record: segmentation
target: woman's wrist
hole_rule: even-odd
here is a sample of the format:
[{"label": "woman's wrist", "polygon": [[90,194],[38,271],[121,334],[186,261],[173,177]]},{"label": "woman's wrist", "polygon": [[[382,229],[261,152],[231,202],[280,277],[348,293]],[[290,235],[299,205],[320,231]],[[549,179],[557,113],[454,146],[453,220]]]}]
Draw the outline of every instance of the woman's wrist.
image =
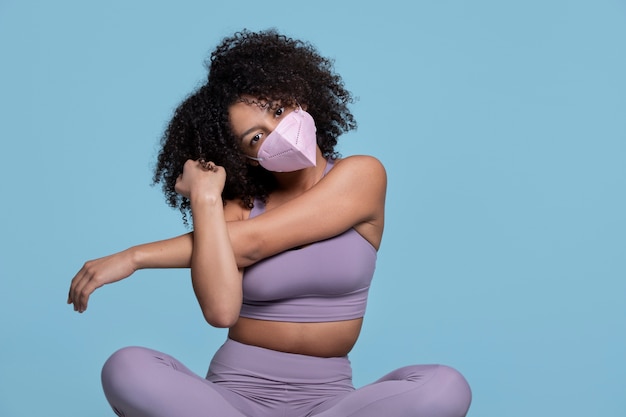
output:
[{"label": "woman's wrist", "polygon": [[201,192],[197,193],[192,193],[189,198],[192,209],[195,207],[209,208],[218,205],[222,207],[223,203],[220,195],[213,194],[208,192]]},{"label": "woman's wrist", "polygon": [[144,269],[146,266],[144,265],[145,255],[141,250],[141,246],[133,246],[123,251],[127,256],[131,265],[132,271],[136,271],[140,269]]}]

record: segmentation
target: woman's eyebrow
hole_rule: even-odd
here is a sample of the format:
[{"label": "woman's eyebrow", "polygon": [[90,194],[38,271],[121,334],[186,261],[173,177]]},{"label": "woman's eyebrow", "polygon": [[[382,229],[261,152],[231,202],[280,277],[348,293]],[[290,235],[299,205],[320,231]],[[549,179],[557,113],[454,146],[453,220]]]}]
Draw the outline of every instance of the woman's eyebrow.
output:
[{"label": "woman's eyebrow", "polygon": [[243,132],[240,136],[239,134],[239,140],[242,141],[243,141],[246,136],[258,129],[260,129],[260,127],[255,125],[255,126],[252,127]]}]

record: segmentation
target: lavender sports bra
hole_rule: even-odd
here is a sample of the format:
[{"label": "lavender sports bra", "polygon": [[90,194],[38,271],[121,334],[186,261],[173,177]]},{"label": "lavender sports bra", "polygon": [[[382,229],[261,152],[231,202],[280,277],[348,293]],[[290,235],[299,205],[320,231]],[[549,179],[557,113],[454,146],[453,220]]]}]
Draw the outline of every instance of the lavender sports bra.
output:
[{"label": "lavender sports bra", "polygon": [[[353,319],[363,317],[366,307],[368,293],[375,268],[377,254],[375,248],[354,229],[350,229],[340,235],[296,249],[286,251],[256,263],[245,270],[243,280],[243,301],[240,316],[255,319],[291,322],[327,322]],[[263,202],[255,201],[255,206],[250,214],[251,218],[264,212]],[[332,167],[332,161],[329,160],[327,171]]]}]

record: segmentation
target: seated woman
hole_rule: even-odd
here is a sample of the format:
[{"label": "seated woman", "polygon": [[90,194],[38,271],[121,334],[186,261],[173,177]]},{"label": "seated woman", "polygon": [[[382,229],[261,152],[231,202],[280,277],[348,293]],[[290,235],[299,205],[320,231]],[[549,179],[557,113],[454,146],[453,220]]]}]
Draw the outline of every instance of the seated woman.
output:
[{"label": "seated woman", "polygon": [[118,416],[221,417],[265,416],[454,417],[466,415],[471,399],[470,387],[458,371],[442,365],[412,365],[394,371],[365,387],[354,389],[348,355],[359,336],[383,231],[386,176],[380,161],[368,156],[338,157],[335,148],[339,135],[357,126],[347,106],[353,100],[327,58],[321,57],[312,45],[269,31],[256,33],[244,31],[222,40],[210,57],[208,80],[179,106],[164,136],[154,180],[162,184],[169,203],[181,209],[186,220],[191,213],[194,232],[170,239],[141,245],[86,263],[72,281],[68,300],[79,313],[84,311],[95,288],[129,277],[138,268],[190,267],[194,291],[206,321],[212,326],[229,328],[227,340],[214,355],[205,378],[195,375],[174,357],[147,348],[131,347],[118,350],[105,363],[101,379],[107,399]]}]

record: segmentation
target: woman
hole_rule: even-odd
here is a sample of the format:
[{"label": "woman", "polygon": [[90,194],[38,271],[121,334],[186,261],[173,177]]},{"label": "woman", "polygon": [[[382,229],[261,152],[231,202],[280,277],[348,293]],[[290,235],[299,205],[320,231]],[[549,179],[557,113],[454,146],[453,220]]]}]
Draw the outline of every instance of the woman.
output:
[{"label": "woman", "polygon": [[194,374],[173,357],[146,348],[130,347],[115,352],[104,365],[101,379],[107,399],[119,416],[254,416],[363,416],[465,416],[472,396],[464,378],[452,368],[436,365],[407,366],[355,391],[348,354],[359,336],[370,284],[383,231],[386,176],[380,161],[363,155],[339,159],[334,149],[339,134],[357,127],[347,107],[351,97],[328,59],[322,58],[311,45],[284,37],[274,31],[254,33],[245,31],[223,40],[210,57],[208,81],[178,107],[163,139],[154,181],[162,183],[168,202],[193,218],[193,232],[173,239],[141,245],[113,255],[86,263],[72,281],[68,302],[83,313],[95,288],[125,278],[140,268],[190,267],[193,287],[205,319],[213,326],[229,328],[228,339],[212,359],[206,379]]}]

